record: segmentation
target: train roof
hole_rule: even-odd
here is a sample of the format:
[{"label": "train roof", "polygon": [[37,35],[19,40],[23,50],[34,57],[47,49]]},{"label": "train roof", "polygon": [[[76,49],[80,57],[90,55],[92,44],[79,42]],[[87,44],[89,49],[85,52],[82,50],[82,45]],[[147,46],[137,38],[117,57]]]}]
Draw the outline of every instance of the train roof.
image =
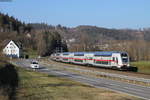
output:
[{"label": "train roof", "polygon": [[112,56],[113,53],[121,53],[123,52],[115,51],[103,51],[101,52],[95,52],[94,55],[97,56]]},{"label": "train roof", "polygon": [[79,55],[90,54],[94,54],[96,56],[110,56],[114,53],[125,53],[127,52],[115,51],[96,51],[94,52],[65,52],[62,54],[69,54],[74,53],[72,54]]},{"label": "train roof", "polygon": [[63,52],[63,54],[69,54],[73,52],[71,52]]}]

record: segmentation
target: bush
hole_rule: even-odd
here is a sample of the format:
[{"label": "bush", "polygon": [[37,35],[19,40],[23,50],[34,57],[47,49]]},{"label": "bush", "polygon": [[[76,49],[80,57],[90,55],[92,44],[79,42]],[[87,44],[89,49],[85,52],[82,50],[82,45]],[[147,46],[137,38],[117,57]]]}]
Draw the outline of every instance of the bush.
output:
[{"label": "bush", "polygon": [[[4,100],[1,98],[6,98],[8,97],[8,100],[16,100],[15,98],[16,96],[16,89],[18,86],[19,81],[18,76],[18,74],[16,68],[12,65],[5,62],[2,62],[1,60],[0,64],[1,68],[0,66],[0,99]],[[7,100],[7,99],[4,99],[6,100]]]}]

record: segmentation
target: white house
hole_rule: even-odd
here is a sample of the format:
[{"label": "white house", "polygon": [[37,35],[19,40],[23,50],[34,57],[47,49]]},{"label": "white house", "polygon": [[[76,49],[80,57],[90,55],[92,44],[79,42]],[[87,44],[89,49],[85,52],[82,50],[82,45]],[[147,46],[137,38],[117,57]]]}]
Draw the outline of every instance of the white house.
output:
[{"label": "white house", "polygon": [[21,45],[18,44],[11,40],[5,47],[3,50],[3,53],[7,56],[15,58],[20,58],[22,55],[22,49]]}]

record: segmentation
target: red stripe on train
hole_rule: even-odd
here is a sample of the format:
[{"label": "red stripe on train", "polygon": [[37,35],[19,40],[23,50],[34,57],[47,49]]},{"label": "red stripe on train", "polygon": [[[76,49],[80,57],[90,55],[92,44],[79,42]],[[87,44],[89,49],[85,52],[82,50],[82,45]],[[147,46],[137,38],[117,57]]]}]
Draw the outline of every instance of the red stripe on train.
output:
[{"label": "red stripe on train", "polygon": [[60,58],[66,59],[70,59],[83,60],[90,60],[101,61],[105,61],[116,62],[116,61],[111,60],[107,60],[95,59],[88,59],[76,58],[72,58],[62,57]]}]

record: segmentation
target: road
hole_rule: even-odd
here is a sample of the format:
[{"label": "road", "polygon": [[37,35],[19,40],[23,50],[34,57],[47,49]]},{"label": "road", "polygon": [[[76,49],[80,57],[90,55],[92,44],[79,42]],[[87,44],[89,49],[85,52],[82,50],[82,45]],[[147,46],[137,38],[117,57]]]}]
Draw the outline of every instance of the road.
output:
[{"label": "road", "polygon": [[[69,78],[69,79],[81,82],[82,83],[87,84],[94,87],[99,88],[103,88],[118,92],[124,93],[138,97],[143,99],[150,100],[150,87],[148,87],[137,85],[121,82],[113,80],[97,78],[89,77],[91,76],[82,75],[71,72],[66,71],[57,69],[51,69],[51,68],[44,65],[39,65],[42,66],[41,69],[35,70],[39,72],[43,72],[48,74],[55,75],[59,77]],[[25,68],[30,69],[29,67],[30,61],[31,60],[18,60],[20,61],[16,61],[15,64]]]}]

